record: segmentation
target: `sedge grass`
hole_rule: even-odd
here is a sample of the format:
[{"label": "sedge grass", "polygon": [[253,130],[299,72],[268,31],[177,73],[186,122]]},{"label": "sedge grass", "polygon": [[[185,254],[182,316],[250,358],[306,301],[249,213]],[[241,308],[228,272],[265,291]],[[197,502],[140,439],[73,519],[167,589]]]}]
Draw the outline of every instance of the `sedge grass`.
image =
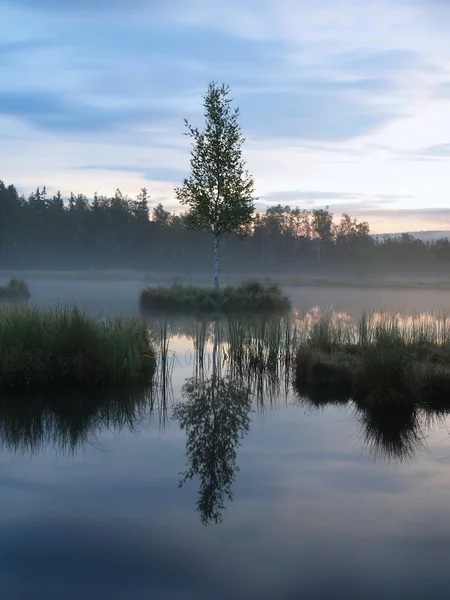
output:
[{"label": "sedge grass", "polygon": [[212,313],[231,313],[251,311],[266,312],[290,310],[292,303],[277,284],[266,285],[255,281],[251,281],[234,286],[230,285],[219,289],[176,283],[170,286],[150,287],[142,290],[140,297],[140,309],[147,311],[161,311],[187,313],[191,312]]},{"label": "sedge grass", "polygon": [[126,384],[151,379],[155,366],[155,352],[146,326],[140,319],[120,318],[98,319],[89,316],[75,306],[46,310],[33,307],[15,307],[9,308],[0,308],[0,388],[26,388],[56,386],[78,386],[89,387]]},{"label": "sedge grass", "polygon": [[238,317],[229,317],[228,322],[228,350],[231,360],[236,364],[249,369],[258,367],[262,370],[272,370],[279,364],[289,365],[292,357],[292,351],[295,346],[297,332],[295,324],[289,316],[255,316],[245,315]]},{"label": "sedge grass", "polygon": [[354,398],[378,404],[438,403],[444,394],[450,403],[450,324],[447,319],[424,316],[406,319],[393,315],[370,315],[364,314],[358,323],[334,323],[328,315],[323,318],[300,337],[296,354],[296,388],[300,392],[315,386],[327,385],[344,390]]}]

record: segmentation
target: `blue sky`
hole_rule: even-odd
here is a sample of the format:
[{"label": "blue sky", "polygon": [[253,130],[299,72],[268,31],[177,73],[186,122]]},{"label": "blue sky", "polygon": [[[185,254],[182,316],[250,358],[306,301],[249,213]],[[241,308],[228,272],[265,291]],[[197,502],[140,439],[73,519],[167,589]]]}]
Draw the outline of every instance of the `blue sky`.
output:
[{"label": "blue sky", "polygon": [[225,3],[209,0],[164,0],[0,0],[2,31],[0,38],[0,178],[27,193],[39,185],[56,192],[111,193],[117,188],[134,196],[146,185],[154,203],[161,202],[172,210],[178,210],[173,191],[189,169],[189,141],[184,135],[183,118],[202,126],[202,97],[210,80],[228,83],[236,105],[241,108],[241,124],[245,137],[244,156],[255,179],[259,210],[277,202],[305,207],[328,206],[338,215],[345,211],[370,223],[374,232],[414,229],[450,229],[450,45],[448,41],[450,1],[446,0],[308,0],[229,0]]}]

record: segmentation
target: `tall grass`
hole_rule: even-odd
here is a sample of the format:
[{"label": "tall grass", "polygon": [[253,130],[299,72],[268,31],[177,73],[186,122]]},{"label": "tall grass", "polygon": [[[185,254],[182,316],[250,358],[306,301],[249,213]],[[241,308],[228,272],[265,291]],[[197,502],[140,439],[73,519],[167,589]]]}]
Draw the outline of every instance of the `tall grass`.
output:
[{"label": "tall grass", "polygon": [[226,333],[226,348],[229,371],[235,379],[241,379],[252,390],[259,409],[263,409],[265,403],[271,404],[282,395],[286,397],[290,393],[292,364],[295,356],[294,351],[296,346],[297,328],[291,315],[253,316],[246,315],[241,317],[235,316],[228,318]]},{"label": "tall grass", "polygon": [[234,286],[228,286],[218,289],[176,283],[170,286],[150,287],[142,290],[140,297],[140,309],[150,311],[163,311],[215,313],[232,313],[250,311],[279,311],[289,310],[291,306],[290,300],[277,284],[267,285],[252,281]]},{"label": "tall grass", "polygon": [[160,427],[164,427],[167,420],[167,408],[174,403],[174,399],[172,383],[172,377],[176,359],[175,353],[170,350],[170,344],[173,334],[172,326],[167,318],[152,321],[151,326],[157,348],[157,357],[153,388],[157,399],[159,423]]},{"label": "tall grass", "polygon": [[296,355],[296,386],[299,391],[315,385],[329,384],[356,398],[363,398],[369,402],[392,404],[412,403],[419,401],[427,402],[439,395],[439,389],[450,390],[450,322],[444,317],[440,319],[424,316],[405,319],[394,315],[363,315],[358,323],[335,323],[327,315],[301,336]]},{"label": "tall grass", "polygon": [[146,324],[138,319],[113,318],[105,319],[94,319],[74,306],[47,310],[29,307],[0,308],[0,388],[26,388],[46,386],[76,386],[91,387],[113,384],[128,384],[140,380],[150,380],[155,367],[155,354]]},{"label": "tall grass", "polygon": [[[205,361],[208,341],[211,339],[210,323],[203,319],[194,319],[192,326],[191,336],[193,341],[194,365],[195,376],[200,377],[203,375],[205,367]],[[213,333],[217,333],[216,329]]]},{"label": "tall grass", "polygon": [[291,359],[293,349],[296,345],[297,330],[294,322],[289,316],[285,317],[276,316],[272,317],[267,316],[257,317],[247,315],[242,317],[230,317],[228,321],[228,338],[230,358],[237,364],[249,368],[257,367],[263,370],[269,370],[279,365],[280,361],[288,364]]}]

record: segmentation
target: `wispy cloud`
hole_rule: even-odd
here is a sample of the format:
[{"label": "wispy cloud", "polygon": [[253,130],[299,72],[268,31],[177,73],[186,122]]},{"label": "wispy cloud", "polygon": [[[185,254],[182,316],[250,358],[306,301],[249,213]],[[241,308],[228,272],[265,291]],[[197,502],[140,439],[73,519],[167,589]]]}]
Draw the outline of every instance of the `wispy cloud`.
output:
[{"label": "wispy cloud", "polygon": [[27,8],[42,11],[48,11],[52,13],[84,12],[91,13],[102,13],[106,10],[119,11],[128,11],[132,8],[139,8],[148,7],[150,3],[146,0],[95,0],[95,2],[88,0],[39,0],[38,6],[34,0],[9,0],[4,3],[11,6]]},{"label": "wispy cloud", "polygon": [[382,73],[384,76],[389,73],[423,67],[422,60],[417,52],[410,50],[403,50],[399,49],[375,51],[369,51],[363,48],[357,53],[350,51],[337,55],[331,62],[336,67],[359,73],[376,72]]},{"label": "wispy cloud", "polygon": [[119,128],[123,126],[138,123],[143,124],[157,121],[169,115],[170,111],[165,111],[162,107],[158,110],[154,109],[144,109],[139,107],[121,108],[104,107],[96,105],[70,101],[59,95],[40,92],[0,92],[0,115],[4,115],[22,119],[39,128],[50,131],[77,132],[83,133],[90,132],[98,133],[111,128]]},{"label": "wispy cloud", "polygon": [[404,151],[398,156],[396,156],[396,159],[406,161],[430,161],[430,162],[446,160],[450,159],[450,143],[444,143],[440,144],[437,144],[420,148],[416,150]]},{"label": "wispy cloud", "polygon": [[365,195],[351,193],[310,190],[300,190],[277,191],[268,193],[264,195],[264,200],[271,202],[287,203],[305,200],[312,202],[326,200],[346,199],[351,200],[358,200]]},{"label": "wispy cloud", "polygon": [[417,152],[425,156],[440,158],[450,158],[450,142],[445,144],[440,144],[427,147],[421,149]]},{"label": "wispy cloud", "polygon": [[144,185],[173,204],[173,186],[181,181],[188,167],[189,146],[184,135],[183,117],[200,126],[202,119],[201,97],[211,79],[229,83],[236,103],[241,109],[241,124],[247,140],[244,151],[261,197],[266,202],[296,202],[298,193],[307,202],[347,203],[356,211],[358,202],[369,208],[385,194],[399,209],[442,205],[450,192],[445,162],[448,155],[450,56],[447,31],[441,27],[448,14],[448,3],[437,0],[375,0],[369,8],[360,0],[317,0],[280,0],[276,5],[268,0],[231,0],[225,4],[196,0],[189,4],[176,0],[158,3],[151,0],[40,0],[0,0],[3,30],[0,46],[0,74],[3,84],[0,94],[0,163],[12,179],[25,188],[45,176],[47,185],[105,190],[123,185],[131,195]]},{"label": "wispy cloud", "polygon": [[47,42],[41,39],[26,39],[28,40],[4,42],[0,41],[0,57],[5,64],[7,59],[23,53],[27,53],[47,46]]},{"label": "wispy cloud", "polygon": [[300,202],[306,200],[318,204],[324,201],[353,201],[357,203],[365,202],[364,206],[369,206],[371,203],[374,208],[400,200],[413,198],[414,196],[406,195],[373,194],[336,191],[311,190],[300,189],[296,190],[278,191],[266,193],[262,198],[269,202],[276,202],[289,204],[296,201]]},{"label": "wispy cloud", "polygon": [[82,171],[94,171],[99,173],[104,172],[125,172],[137,174],[142,177],[147,181],[163,180],[164,181],[181,181],[188,175],[188,171],[174,168],[157,166],[154,168],[150,168],[147,166],[126,166],[118,164],[116,165],[109,165],[96,164],[92,165],[85,165],[77,166],[76,169]]},{"label": "wispy cloud", "polygon": [[450,99],[450,81],[444,81],[437,84],[431,89],[431,93],[432,97],[438,100],[444,100]]}]

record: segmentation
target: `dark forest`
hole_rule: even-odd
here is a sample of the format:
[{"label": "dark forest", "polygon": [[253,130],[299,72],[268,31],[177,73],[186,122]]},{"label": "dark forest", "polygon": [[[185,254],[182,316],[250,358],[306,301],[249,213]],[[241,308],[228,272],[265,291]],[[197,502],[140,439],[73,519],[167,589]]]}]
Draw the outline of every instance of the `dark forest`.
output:
[{"label": "dark forest", "polygon": [[[7,186],[0,180],[0,269],[140,269],[148,271],[165,271],[177,273],[211,271],[211,239],[207,232],[195,232],[187,229],[183,214],[171,214],[160,204],[152,208],[145,187],[134,200],[124,195],[118,189],[112,198],[95,194],[92,199],[80,194],[64,199],[60,193],[50,197],[44,188],[39,188],[26,199],[13,185]],[[255,214],[253,222],[242,239],[231,235],[224,237],[221,243],[221,263],[223,271],[239,273],[301,273],[306,271],[387,270],[446,270],[450,264],[450,244],[447,238],[425,243],[407,234],[395,237],[385,236],[378,238],[371,235],[368,222],[358,222],[345,213],[337,219],[328,209],[307,210],[279,205],[268,208],[265,213]]]}]

